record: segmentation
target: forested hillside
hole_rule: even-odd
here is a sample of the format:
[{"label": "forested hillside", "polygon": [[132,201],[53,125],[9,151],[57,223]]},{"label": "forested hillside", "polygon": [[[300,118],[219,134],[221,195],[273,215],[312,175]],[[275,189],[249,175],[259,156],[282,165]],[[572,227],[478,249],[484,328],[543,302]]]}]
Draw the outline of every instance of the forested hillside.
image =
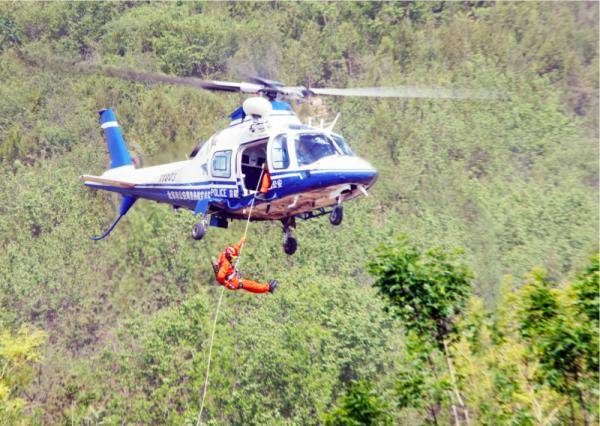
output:
[{"label": "forested hillside", "polygon": [[113,108],[131,149],[149,165],[186,158],[195,144],[229,123],[227,116],[244,101],[242,96],[78,74],[30,64],[24,57],[45,57],[175,75],[238,81],[255,74],[294,85],[344,87],[411,85],[481,88],[502,94],[498,100],[436,100],[328,99],[296,106],[303,117],[320,115],[328,122],[341,112],[336,128],[359,154],[380,171],[370,196],[345,203],[344,223],[334,229],[325,218],[298,223],[299,251],[291,257],[282,253],[283,236],[279,224],[252,223],[243,262],[245,276],[281,282],[274,296],[226,292],[216,330],[210,384],[203,419],[207,424],[590,424],[598,423],[598,2],[233,3],[53,2],[0,4],[0,407],[0,424],[196,424],[205,377],[212,320],[220,290],[214,281],[209,258],[242,236],[245,224],[236,222],[227,229],[211,228],[201,242],[191,240],[192,213],[145,201],[138,202],[107,241],[93,242],[88,238],[105,230],[118,209],[118,197],[84,187],[77,177],[106,170],[109,160],[97,120],[98,109]]}]

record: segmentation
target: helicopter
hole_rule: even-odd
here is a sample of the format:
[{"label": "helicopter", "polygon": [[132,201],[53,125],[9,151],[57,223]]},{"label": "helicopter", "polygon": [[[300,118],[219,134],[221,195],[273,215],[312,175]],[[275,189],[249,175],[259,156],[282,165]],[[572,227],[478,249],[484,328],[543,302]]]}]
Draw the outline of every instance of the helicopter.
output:
[{"label": "helicopter", "polygon": [[[127,147],[114,112],[110,109],[99,110],[99,120],[110,155],[110,168],[99,176],[83,175],[79,178],[87,187],[119,193],[122,197],[118,216],[105,233],[92,240],[105,239],[139,198],[147,199],[192,211],[199,220],[192,226],[191,235],[194,240],[202,240],[209,226],[227,228],[231,220],[281,221],[284,236],[283,249],[288,256],[294,254],[299,246],[292,232],[298,219],[306,220],[328,215],[331,225],[341,225],[343,218],[343,203],[361,196],[366,196],[378,177],[378,171],[365,160],[356,156],[343,136],[333,131],[339,115],[327,126],[316,127],[301,122],[287,100],[303,100],[312,96],[352,96],[416,98],[469,99],[485,98],[486,94],[473,91],[407,86],[359,88],[309,88],[302,86],[287,86],[280,82],[252,76],[247,82],[215,81],[85,65],[77,65],[77,71],[88,73],[100,72],[110,76],[140,81],[185,85],[212,91],[250,94],[241,107],[231,113],[229,125],[196,146],[187,160],[137,169]],[[271,185],[263,199],[255,197],[265,169],[270,173]]]}]

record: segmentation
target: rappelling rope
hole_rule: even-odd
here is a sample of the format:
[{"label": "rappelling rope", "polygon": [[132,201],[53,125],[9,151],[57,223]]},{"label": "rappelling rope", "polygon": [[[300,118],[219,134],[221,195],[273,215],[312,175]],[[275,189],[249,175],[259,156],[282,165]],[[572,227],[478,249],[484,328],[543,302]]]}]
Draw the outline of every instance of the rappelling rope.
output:
[{"label": "rappelling rope", "polygon": [[[222,286],[215,313],[212,328],[209,350],[206,374],[201,405],[196,425],[200,425],[203,412],[209,379],[210,368],[213,344],[217,321],[221,303],[224,294],[225,286]],[[262,169],[254,195],[252,199],[243,237],[245,240],[248,230],[254,204],[259,187],[261,185],[264,169]],[[244,244],[241,245],[234,267],[235,269],[239,263]]]},{"label": "rappelling rope", "polygon": [[[247,221],[246,224],[243,238],[245,239],[247,235],[248,230],[251,217],[254,204],[259,187],[261,184],[264,172],[264,169],[262,169],[261,172],[255,192],[251,203]],[[235,262],[234,266],[236,269],[241,259],[241,255],[245,244],[242,244],[239,251],[238,256]]]},{"label": "rappelling rope", "polygon": [[218,315],[225,288],[223,285],[221,291],[219,298],[213,322],[211,337],[209,349],[208,361],[206,373],[205,381],[201,405],[196,425],[200,425],[201,421],[202,412],[203,412],[206,394],[209,378],[210,367],[212,351],[215,332]]}]

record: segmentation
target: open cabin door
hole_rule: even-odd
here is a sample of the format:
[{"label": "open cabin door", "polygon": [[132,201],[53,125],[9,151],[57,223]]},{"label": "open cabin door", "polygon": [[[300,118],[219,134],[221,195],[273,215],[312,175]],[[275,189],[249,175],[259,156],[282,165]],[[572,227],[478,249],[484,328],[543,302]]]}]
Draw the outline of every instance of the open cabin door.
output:
[{"label": "open cabin door", "polygon": [[288,139],[286,134],[281,134],[267,139],[261,139],[241,145],[238,155],[239,174],[244,195],[253,194],[259,186],[259,181],[262,170],[262,166],[266,161],[269,170],[271,174],[284,171],[288,169],[290,165],[290,159],[288,143]]},{"label": "open cabin door", "polygon": [[264,138],[241,145],[238,154],[238,168],[243,195],[253,194],[258,186],[263,164],[267,161],[268,143],[268,139]]}]

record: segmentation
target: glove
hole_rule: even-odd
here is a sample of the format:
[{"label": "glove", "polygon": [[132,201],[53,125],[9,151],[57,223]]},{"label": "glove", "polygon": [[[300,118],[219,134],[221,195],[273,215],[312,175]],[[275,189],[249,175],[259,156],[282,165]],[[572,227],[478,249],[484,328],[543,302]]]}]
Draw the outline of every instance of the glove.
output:
[{"label": "glove", "polygon": [[245,237],[243,237],[240,241],[241,244],[244,244],[246,242],[247,238]]}]

